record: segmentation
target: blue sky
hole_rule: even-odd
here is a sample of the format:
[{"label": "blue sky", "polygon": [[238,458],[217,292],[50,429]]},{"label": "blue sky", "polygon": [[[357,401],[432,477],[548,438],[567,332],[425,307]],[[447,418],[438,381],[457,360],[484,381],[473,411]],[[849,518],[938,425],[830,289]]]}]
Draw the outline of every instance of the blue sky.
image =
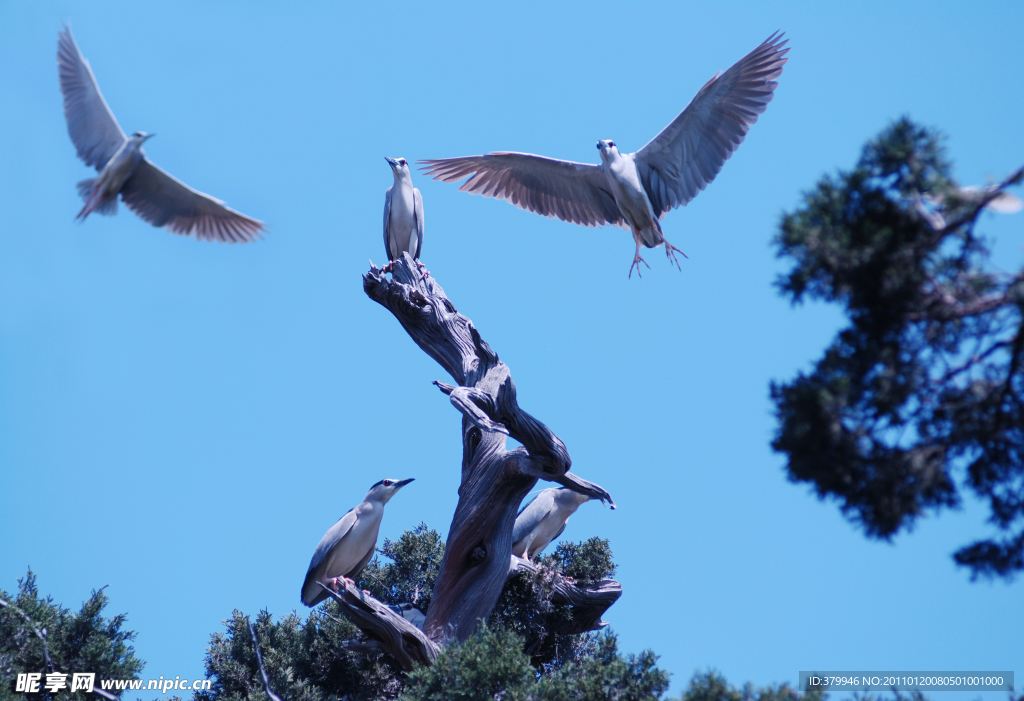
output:
[{"label": "blue sky", "polygon": [[[94,588],[109,584],[110,613],[127,611],[148,676],[201,676],[205,643],[234,608],[283,614],[295,607],[310,554],[325,530],[381,477],[416,478],[388,507],[381,534],[392,538],[423,520],[445,534],[456,502],[460,459],[459,416],[430,382],[448,378],[360,288],[368,257],[382,263],[381,209],[391,175],[383,155],[421,159],[513,149],[595,163],[599,137],[635,151],[670,121],[712,74],[732,64],[776,29],[786,30],[793,48],[774,101],[709,189],[663,222],[667,237],[690,256],[679,273],[654,249],[642,280],[626,278],[634,244],[623,230],[574,227],[414,176],[426,204],[425,263],[511,369],[523,407],[548,424],[568,445],[575,472],[608,488],[620,509],[587,504],[571,520],[565,538],[610,537],[625,593],[607,615],[626,652],[654,648],[678,690],[695,670],[714,667],[735,683],[795,683],[799,669],[1015,669],[1021,673],[1021,583],[971,582],[949,557],[956,548],[992,532],[979,504],[931,518],[889,544],[868,541],[830,505],[789,482],[769,444],[774,427],[767,385],[810,366],[842,321],[835,309],[814,305],[792,308],[770,286],[784,266],[769,247],[778,220],[823,173],[853,165],[864,142],[902,113],[944,130],[961,183],[983,183],[1024,164],[1024,4],[990,2],[968,12],[962,3],[551,3],[343,6],[339,3],[22,3],[0,2],[0,208],[4,213],[0,245],[0,585],[10,592],[31,565],[42,591],[74,609]],[[76,182],[91,173],[76,157],[64,124],[55,66],[57,30],[68,20],[122,128],[155,132],[147,154],[176,177],[269,224],[267,240],[244,247],[202,243],[152,228],[126,211],[76,224]],[[984,217],[1000,267],[1020,268],[1024,217]]]}]

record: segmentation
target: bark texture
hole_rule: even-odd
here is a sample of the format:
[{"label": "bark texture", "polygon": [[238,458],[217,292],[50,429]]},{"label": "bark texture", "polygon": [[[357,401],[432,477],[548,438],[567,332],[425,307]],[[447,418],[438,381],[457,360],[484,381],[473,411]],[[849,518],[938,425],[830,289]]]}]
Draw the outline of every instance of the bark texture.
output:
[{"label": "bark texture", "polygon": [[350,644],[351,648],[380,649],[391,654],[403,670],[411,671],[416,664],[431,664],[441,648],[426,636],[422,631],[373,597],[360,590],[351,580],[346,580],[338,592],[325,585],[320,584],[341,606],[351,621],[370,639],[370,643]]}]

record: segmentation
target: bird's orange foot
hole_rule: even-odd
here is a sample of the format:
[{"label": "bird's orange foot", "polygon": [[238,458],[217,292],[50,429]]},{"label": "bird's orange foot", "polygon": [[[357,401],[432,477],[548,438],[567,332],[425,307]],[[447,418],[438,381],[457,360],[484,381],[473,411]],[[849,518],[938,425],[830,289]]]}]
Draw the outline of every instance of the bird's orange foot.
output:
[{"label": "bird's orange foot", "polygon": [[635,267],[639,277],[643,278],[641,272],[638,264],[643,263],[649,270],[650,267],[643,258],[639,255],[639,248],[638,248],[631,266],[628,277],[631,278],[632,272]]},{"label": "bird's orange foot", "polygon": [[333,578],[328,581],[328,585],[336,592],[338,592],[345,589],[349,583],[355,585],[353,580],[343,576]]},{"label": "bird's orange foot", "polygon": [[664,243],[667,256],[671,262],[676,264],[681,271],[681,266],[676,255],[677,252],[685,258],[688,258],[684,252],[671,244],[666,240]]}]

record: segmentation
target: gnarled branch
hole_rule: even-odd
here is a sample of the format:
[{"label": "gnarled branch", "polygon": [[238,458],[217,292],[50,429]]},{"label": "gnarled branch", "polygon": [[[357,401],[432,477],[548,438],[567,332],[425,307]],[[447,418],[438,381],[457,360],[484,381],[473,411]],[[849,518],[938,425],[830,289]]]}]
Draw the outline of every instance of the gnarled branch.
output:
[{"label": "gnarled branch", "polygon": [[386,605],[361,590],[350,580],[345,580],[343,590],[336,592],[324,584],[320,584],[340,606],[342,610],[353,623],[372,640],[368,643],[349,642],[348,647],[359,650],[378,649],[388,652],[405,671],[411,671],[416,664],[430,664],[440,651],[440,647],[413,624],[394,612]]},{"label": "gnarled branch", "polygon": [[[409,254],[391,264],[392,279],[374,266],[362,279],[365,293],[393,313],[416,344],[450,374],[457,384],[436,383],[462,415],[463,457],[459,498],[423,631],[435,642],[466,639],[494,608],[508,575],[514,521],[522,499],[532,490],[538,478],[558,482],[576,491],[611,502],[610,494],[599,486],[569,474],[571,460],[564,444],[548,427],[519,407],[510,371],[466,317],[458,313],[434,278],[423,276]],[[509,452],[506,448],[506,435],[520,442],[523,446]]]},{"label": "gnarled branch", "polygon": [[[572,618],[567,624],[558,627],[557,633],[576,634],[590,631],[599,630],[609,624],[601,619],[602,615],[621,595],[622,591],[620,583],[611,579],[603,579],[589,586],[579,586],[560,575],[555,575],[552,582],[552,602],[573,606]],[[507,577],[509,579],[524,571],[536,574],[540,571],[537,565],[512,554]]]}]

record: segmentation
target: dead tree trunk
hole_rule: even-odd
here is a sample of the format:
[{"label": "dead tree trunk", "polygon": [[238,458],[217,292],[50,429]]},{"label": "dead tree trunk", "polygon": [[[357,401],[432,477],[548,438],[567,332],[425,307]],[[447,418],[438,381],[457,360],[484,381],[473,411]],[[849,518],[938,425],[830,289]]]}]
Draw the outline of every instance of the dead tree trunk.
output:
[{"label": "dead tree trunk", "polygon": [[[513,525],[521,500],[532,490],[538,479],[549,480],[602,501],[613,502],[606,490],[568,472],[572,462],[562,441],[542,423],[518,407],[510,371],[480,336],[470,320],[458,312],[433,277],[423,278],[415,261],[408,255],[392,264],[392,280],[375,266],[362,278],[365,293],[392,313],[419,347],[443,367],[457,384],[435,383],[462,414],[463,457],[459,500],[449,532],[446,548],[424,627],[425,635],[438,644],[466,639],[491,612],[509,575]],[[402,640],[400,633],[372,628],[390,625],[388,617],[364,618],[366,633],[388,649],[390,640]],[[600,615],[618,597],[601,594],[607,602],[593,618],[594,628],[600,627]],[[506,451],[506,436],[519,440],[523,447]],[[423,654],[399,650],[396,659],[411,659]],[[345,608],[348,596],[336,597]]]}]

